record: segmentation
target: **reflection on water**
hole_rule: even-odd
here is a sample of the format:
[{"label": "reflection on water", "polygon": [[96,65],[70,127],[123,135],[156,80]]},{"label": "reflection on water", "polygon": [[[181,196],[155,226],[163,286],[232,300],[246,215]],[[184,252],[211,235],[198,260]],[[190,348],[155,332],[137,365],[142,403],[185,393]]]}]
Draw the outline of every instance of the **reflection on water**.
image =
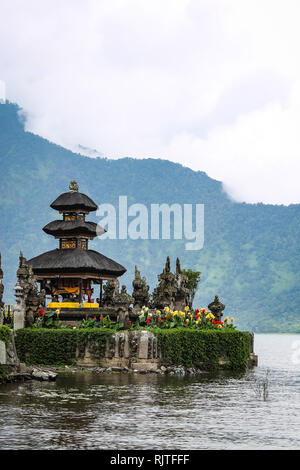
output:
[{"label": "reflection on water", "polygon": [[[300,340],[298,335],[255,335],[255,349],[259,357],[259,367],[244,374],[233,374],[168,377],[153,374],[145,375],[124,374],[100,375],[77,373],[60,375],[56,383],[33,382],[0,386],[0,449],[221,449],[265,449],[300,448],[300,402],[299,398],[300,366],[293,358],[292,342]],[[265,377],[269,370],[269,397],[266,402],[258,393],[257,380]]]}]

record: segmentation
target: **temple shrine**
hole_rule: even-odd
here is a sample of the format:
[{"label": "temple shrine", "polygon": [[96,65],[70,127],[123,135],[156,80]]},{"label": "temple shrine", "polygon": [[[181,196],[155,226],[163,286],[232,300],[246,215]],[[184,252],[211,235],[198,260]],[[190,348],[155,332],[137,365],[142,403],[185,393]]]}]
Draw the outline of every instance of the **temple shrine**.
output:
[{"label": "temple shrine", "polygon": [[[50,296],[51,300],[47,307],[52,308],[90,308],[94,307],[98,308],[102,306],[102,288],[103,280],[118,284],[117,278],[125,273],[126,269],[120,264],[98,252],[88,248],[88,242],[106,231],[94,222],[86,221],[86,216],[91,212],[97,210],[97,206],[87,195],[80,193],[78,185],[75,181],[70,181],[69,191],[60,195],[55,201],[51,203],[50,207],[62,214],[62,219],[52,221],[43,228],[44,232],[59,240],[59,247],[27,261],[40,285],[40,291],[44,290],[46,297]],[[99,298],[93,298],[94,291],[92,285],[99,285]]]}]

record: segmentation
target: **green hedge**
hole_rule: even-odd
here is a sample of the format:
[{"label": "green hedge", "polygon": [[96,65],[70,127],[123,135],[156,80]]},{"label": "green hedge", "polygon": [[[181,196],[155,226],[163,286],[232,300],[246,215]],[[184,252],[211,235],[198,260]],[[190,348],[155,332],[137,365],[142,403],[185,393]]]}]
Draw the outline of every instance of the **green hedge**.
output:
[{"label": "green hedge", "polygon": [[[166,365],[180,365],[188,367],[198,367],[204,370],[215,370],[219,368],[219,359],[223,358],[229,362],[222,367],[234,370],[244,370],[248,365],[251,339],[248,333],[235,330],[196,330],[184,328],[175,328],[173,329],[149,329],[158,337],[158,345],[162,358],[162,363]],[[82,358],[87,344],[96,359],[104,357],[107,341],[116,332],[113,330],[97,328],[91,329],[27,329],[17,330],[15,340],[18,356],[21,362],[44,365],[59,364],[75,364],[76,355]]]},{"label": "green hedge", "polygon": [[219,368],[219,359],[222,358],[229,360],[228,364],[222,367],[233,370],[245,370],[249,364],[250,343],[251,339],[248,333],[235,330],[195,330],[184,328],[167,330],[161,329],[154,329],[150,330],[158,337],[158,345],[162,355],[162,362],[167,365],[180,365],[188,367],[198,367],[204,370],[215,370]]},{"label": "green hedge", "polygon": [[104,356],[107,338],[111,336],[114,332],[107,329],[83,329],[79,330],[65,329],[21,329],[16,332],[15,342],[18,356],[21,362],[25,362],[28,364],[52,365],[67,364],[71,364],[75,363],[76,355],[77,350],[79,354],[79,358],[83,356],[86,345],[89,343],[96,358],[100,358]]},{"label": "green hedge", "polygon": [[7,343],[9,340],[10,339],[12,330],[7,326],[3,325],[0,325],[0,340],[5,342],[7,345]]}]

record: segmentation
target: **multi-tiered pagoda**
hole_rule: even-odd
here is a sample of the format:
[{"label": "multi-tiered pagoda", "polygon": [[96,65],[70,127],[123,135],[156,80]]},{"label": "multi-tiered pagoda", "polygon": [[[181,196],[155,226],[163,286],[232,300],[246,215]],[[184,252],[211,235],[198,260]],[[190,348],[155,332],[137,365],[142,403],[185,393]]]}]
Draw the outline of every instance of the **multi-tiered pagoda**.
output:
[{"label": "multi-tiered pagoda", "polygon": [[[59,196],[50,206],[64,216],[62,219],[53,221],[47,224],[42,230],[59,240],[59,248],[44,253],[28,261],[31,266],[36,277],[47,295],[51,295],[51,302],[48,307],[55,307],[60,306],[64,307],[97,306],[101,305],[103,280],[115,279],[125,273],[126,269],[118,263],[96,251],[88,249],[88,242],[105,231],[95,223],[86,221],[86,215],[93,211],[97,210],[97,205],[85,194],[78,192],[78,184],[72,180],[69,187],[70,191]],[[100,284],[99,300],[97,304],[93,296],[93,284]],[[64,302],[58,306],[57,302]]]}]

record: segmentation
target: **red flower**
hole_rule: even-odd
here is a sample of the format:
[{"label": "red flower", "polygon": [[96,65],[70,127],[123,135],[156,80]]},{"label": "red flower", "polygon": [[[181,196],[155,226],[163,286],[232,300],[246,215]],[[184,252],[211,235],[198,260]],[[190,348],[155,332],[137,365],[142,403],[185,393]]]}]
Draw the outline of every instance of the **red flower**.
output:
[{"label": "red flower", "polygon": [[128,323],[130,323],[132,322],[128,320]]},{"label": "red flower", "polygon": [[168,314],[166,317],[167,321],[169,318]]},{"label": "red flower", "polygon": [[39,314],[43,311],[39,308],[37,311]]},{"label": "red flower", "polygon": [[199,312],[198,308],[197,310],[196,308],[195,313],[198,314]]},{"label": "red flower", "polygon": [[199,317],[199,315],[196,315],[195,318],[198,319]]},{"label": "red flower", "polygon": [[93,319],[96,320],[96,316],[95,315]]},{"label": "red flower", "polygon": [[100,316],[100,319],[103,320],[105,318],[102,316]]},{"label": "red flower", "polygon": [[162,322],[162,319],[161,318],[157,319],[161,322]]},{"label": "red flower", "polygon": [[42,312],[42,316],[45,316],[45,312]]}]

